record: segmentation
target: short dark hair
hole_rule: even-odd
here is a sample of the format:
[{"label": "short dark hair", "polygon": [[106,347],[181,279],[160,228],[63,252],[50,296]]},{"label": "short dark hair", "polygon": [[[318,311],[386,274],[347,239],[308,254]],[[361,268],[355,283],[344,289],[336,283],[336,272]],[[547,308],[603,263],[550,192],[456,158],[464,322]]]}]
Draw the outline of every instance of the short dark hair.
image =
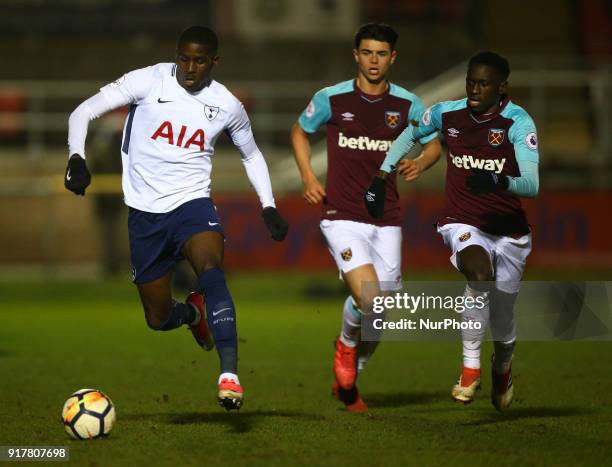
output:
[{"label": "short dark hair", "polygon": [[193,43],[202,45],[208,47],[209,51],[216,54],[218,47],[218,38],[215,32],[211,28],[200,26],[191,26],[183,31],[179,37],[177,43],[177,47],[184,43]]},{"label": "short dark hair", "polygon": [[384,23],[368,23],[361,26],[355,34],[354,41],[355,49],[358,49],[361,41],[365,39],[372,39],[383,42],[389,42],[392,51],[393,49],[394,51],[398,36],[397,32],[390,26]]},{"label": "short dark hair", "polygon": [[481,51],[471,57],[468,64],[468,71],[473,66],[479,64],[489,66],[496,70],[501,76],[504,81],[508,79],[510,72],[510,66],[508,60],[504,57],[492,51]]}]

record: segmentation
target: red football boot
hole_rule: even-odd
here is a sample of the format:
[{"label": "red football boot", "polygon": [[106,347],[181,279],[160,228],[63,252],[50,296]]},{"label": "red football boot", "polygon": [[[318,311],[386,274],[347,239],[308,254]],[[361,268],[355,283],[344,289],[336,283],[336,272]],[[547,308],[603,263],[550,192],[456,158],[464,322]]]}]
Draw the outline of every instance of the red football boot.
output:
[{"label": "red football boot", "polygon": [[342,342],[340,338],[337,338],[335,346],[334,369],[335,376],[340,387],[346,390],[350,389],[355,385],[356,373],[357,347],[348,347]]},{"label": "red football boot", "polygon": [[186,299],[186,303],[193,305],[197,308],[200,314],[200,320],[198,324],[189,326],[196,341],[199,345],[207,351],[213,350],[215,343],[212,334],[208,325],[204,296],[197,292],[191,292]]},{"label": "red football boot", "polygon": [[244,391],[241,385],[234,380],[229,378],[222,378],[218,385],[218,403],[228,411],[233,410],[239,410],[243,404]]}]

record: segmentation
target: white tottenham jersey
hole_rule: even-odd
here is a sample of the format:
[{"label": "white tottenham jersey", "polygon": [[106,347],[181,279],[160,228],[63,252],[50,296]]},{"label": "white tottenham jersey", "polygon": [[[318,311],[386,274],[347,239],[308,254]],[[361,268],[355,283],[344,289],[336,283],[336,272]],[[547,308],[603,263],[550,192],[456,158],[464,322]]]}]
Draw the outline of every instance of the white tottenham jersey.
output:
[{"label": "white tottenham jersey", "polygon": [[[125,203],[129,206],[143,211],[161,213],[170,211],[190,200],[210,196],[212,160],[215,142],[222,132],[226,132],[237,147],[252,145],[261,156],[254,143],[249,119],[241,102],[223,85],[214,81],[197,93],[188,93],[176,80],[176,64],[162,63],[127,73],[116,81],[101,88],[101,92],[109,106],[109,110],[128,104],[130,108],[123,130],[122,148],[123,176],[122,181]],[[266,167],[264,185],[265,196],[258,192],[263,204],[274,205]],[[90,118],[96,118],[97,109],[90,110]],[[72,131],[72,127],[68,141],[73,152]]]}]

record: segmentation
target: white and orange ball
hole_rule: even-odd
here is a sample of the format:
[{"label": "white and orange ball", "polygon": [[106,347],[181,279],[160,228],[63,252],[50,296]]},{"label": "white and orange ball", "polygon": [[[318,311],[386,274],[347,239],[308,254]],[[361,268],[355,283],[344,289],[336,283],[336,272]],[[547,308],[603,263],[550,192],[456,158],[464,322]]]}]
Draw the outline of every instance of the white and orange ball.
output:
[{"label": "white and orange ball", "polygon": [[72,438],[80,440],[98,438],[108,435],[114,426],[116,419],[115,407],[110,398],[100,391],[95,389],[80,389],[72,394],[65,403],[62,412],[62,418],[65,430]]}]

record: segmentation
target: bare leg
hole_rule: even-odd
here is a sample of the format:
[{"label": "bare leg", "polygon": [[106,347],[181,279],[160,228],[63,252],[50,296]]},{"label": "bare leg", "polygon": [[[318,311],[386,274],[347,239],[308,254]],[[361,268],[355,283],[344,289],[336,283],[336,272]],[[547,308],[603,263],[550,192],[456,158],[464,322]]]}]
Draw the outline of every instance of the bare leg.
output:
[{"label": "bare leg", "polygon": [[171,285],[172,273],[170,271],[162,277],[146,283],[137,284],[138,289],[148,326],[152,329],[160,331],[172,330],[185,324],[191,324],[197,317],[196,311],[189,305],[177,302],[172,299],[171,292]]}]

